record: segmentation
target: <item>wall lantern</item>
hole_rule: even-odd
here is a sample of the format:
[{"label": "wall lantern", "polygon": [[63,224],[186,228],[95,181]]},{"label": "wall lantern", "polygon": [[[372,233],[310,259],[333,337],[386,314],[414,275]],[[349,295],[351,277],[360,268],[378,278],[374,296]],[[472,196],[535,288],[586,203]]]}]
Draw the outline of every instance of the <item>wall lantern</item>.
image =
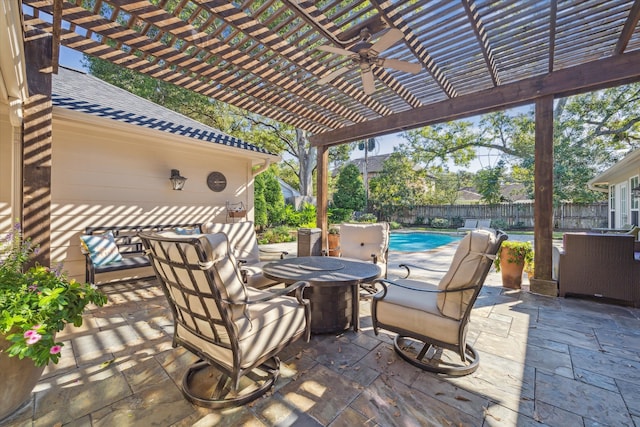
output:
[{"label": "wall lantern", "polygon": [[631,195],[636,198],[640,198],[640,185],[631,189]]},{"label": "wall lantern", "polygon": [[173,190],[182,190],[187,179],[187,178],[181,176],[179,170],[175,169],[171,170],[170,182],[171,180]]}]

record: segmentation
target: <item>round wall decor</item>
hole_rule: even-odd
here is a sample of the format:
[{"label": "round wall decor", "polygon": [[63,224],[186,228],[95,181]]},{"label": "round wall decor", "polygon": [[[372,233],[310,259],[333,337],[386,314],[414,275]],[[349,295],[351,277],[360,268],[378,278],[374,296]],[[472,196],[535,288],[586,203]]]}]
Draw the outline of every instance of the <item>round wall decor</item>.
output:
[{"label": "round wall decor", "polygon": [[226,177],[220,172],[211,172],[207,177],[207,184],[209,188],[213,191],[218,192],[222,191],[226,188],[227,182]]}]

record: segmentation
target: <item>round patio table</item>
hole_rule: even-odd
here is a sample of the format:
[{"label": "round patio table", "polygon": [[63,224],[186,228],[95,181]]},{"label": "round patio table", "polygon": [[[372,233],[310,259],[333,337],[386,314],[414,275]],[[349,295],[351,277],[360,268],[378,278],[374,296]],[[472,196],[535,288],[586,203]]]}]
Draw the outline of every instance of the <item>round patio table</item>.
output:
[{"label": "round patio table", "polygon": [[279,260],[268,263],[263,266],[263,275],[270,279],[288,284],[303,280],[309,282],[310,286],[305,289],[304,297],[310,299],[311,311],[311,333],[328,333],[342,331],[351,327],[357,332],[359,328],[359,285],[373,280],[381,276],[381,270],[379,266],[373,263],[350,259],[320,256],[311,256]]}]

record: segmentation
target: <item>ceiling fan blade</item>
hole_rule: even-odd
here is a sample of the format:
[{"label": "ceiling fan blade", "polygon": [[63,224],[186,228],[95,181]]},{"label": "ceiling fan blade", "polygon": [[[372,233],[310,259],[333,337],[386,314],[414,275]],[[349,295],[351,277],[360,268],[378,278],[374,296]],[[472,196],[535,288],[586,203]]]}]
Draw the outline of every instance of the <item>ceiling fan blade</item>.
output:
[{"label": "ceiling fan blade", "polygon": [[319,79],[318,82],[319,85],[323,85],[328,83],[330,82],[339,76],[347,72],[351,68],[347,67],[342,67]]},{"label": "ceiling fan blade", "polygon": [[362,69],[361,72],[361,76],[363,87],[364,93],[368,95],[375,93],[375,86],[374,77],[373,73],[371,69]]},{"label": "ceiling fan blade", "polygon": [[348,50],[333,46],[327,45],[322,45],[317,48],[317,50],[333,53],[340,55],[347,56],[351,56],[355,53]]},{"label": "ceiling fan blade", "polygon": [[415,74],[419,73],[422,69],[422,64],[414,63],[406,61],[394,59],[384,59],[381,66],[395,69],[401,71],[410,73]]},{"label": "ceiling fan blade", "polygon": [[376,55],[387,49],[403,38],[404,34],[398,28],[392,28],[387,32],[374,44],[373,44],[369,50],[374,52],[374,55]]}]

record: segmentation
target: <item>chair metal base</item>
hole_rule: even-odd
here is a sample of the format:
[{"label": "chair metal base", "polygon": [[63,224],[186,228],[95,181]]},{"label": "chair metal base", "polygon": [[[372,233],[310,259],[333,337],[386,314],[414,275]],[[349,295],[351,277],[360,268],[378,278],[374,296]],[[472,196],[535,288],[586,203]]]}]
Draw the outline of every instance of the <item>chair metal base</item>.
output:
[{"label": "chair metal base", "polygon": [[280,359],[273,357],[240,378],[238,390],[233,390],[233,380],[227,375],[205,361],[200,361],[189,367],[183,378],[182,385],[182,392],[185,398],[194,405],[214,409],[241,406],[254,400],[267,392],[275,383],[279,375]]},{"label": "chair metal base", "polygon": [[[418,368],[431,372],[453,376],[463,376],[473,373],[479,367],[479,355],[471,345],[466,344],[465,351],[465,361],[458,363],[443,360],[442,354],[445,350],[439,347],[408,337],[397,335],[394,340],[394,348],[397,354],[405,360]],[[441,352],[440,357],[432,357],[435,352]],[[414,346],[415,344],[422,347],[418,353]],[[459,353],[455,352],[455,359],[460,359]],[[428,353],[431,358],[425,360],[425,357]]]}]

